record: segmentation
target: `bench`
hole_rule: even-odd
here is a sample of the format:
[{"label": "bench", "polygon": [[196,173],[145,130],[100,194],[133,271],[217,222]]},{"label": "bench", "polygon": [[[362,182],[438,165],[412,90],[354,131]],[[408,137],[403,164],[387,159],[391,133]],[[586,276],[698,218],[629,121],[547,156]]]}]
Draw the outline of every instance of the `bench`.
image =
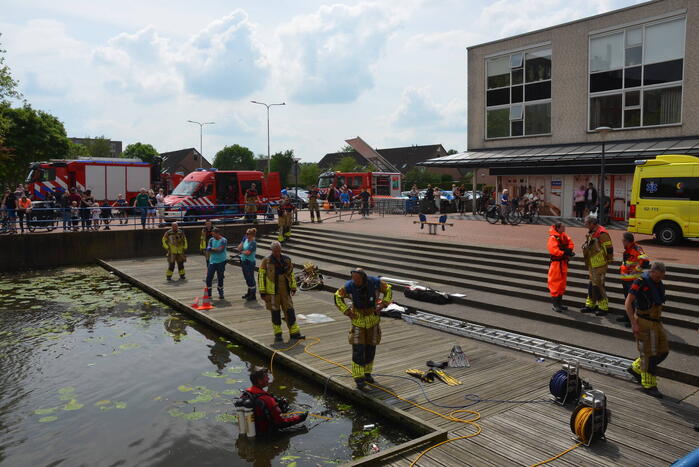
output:
[{"label": "bench", "polygon": [[445,230],[445,226],[453,226],[453,223],[446,223],[447,215],[440,215],[438,222],[429,222],[424,214],[419,214],[419,221],[413,221],[414,224],[420,224],[420,229],[424,229],[425,224],[428,226],[428,233],[432,235],[437,235],[437,227],[441,226],[443,231]]}]

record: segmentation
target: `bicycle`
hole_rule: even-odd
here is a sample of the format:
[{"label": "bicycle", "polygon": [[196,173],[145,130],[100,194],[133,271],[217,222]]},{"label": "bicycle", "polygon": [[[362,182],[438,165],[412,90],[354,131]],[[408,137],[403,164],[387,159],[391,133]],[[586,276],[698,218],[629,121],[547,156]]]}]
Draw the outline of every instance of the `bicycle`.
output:
[{"label": "bicycle", "polygon": [[522,219],[527,221],[527,223],[532,224],[538,224],[540,220],[539,206],[536,203],[530,207],[530,209],[522,214]]},{"label": "bicycle", "polygon": [[311,263],[305,263],[302,271],[296,274],[295,277],[298,288],[303,291],[311,290],[323,286],[323,276],[320,272],[317,266]]}]

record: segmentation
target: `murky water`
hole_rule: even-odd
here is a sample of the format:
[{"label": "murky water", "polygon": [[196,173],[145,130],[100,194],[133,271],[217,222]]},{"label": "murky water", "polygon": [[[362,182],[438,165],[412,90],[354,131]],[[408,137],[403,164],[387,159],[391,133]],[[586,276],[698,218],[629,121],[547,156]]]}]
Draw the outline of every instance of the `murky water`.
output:
[{"label": "murky water", "polygon": [[[269,439],[239,437],[232,402],[249,384],[248,365],[268,364],[266,360],[187,318],[97,267],[78,269],[62,269],[15,275],[0,275],[0,466],[145,466],[238,465],[248,461],[257,465],[321,465],[339,463],[369,454],[373,443],[384,449],[409,439],[407,434],[382,420],[326,394],[319,388],[276,368],[270,392],[287,397],[293,408],[331,416],[331,421],[309,418],[304,428]],[[366,424],[376,424],[376,429],[362,430]]]}]

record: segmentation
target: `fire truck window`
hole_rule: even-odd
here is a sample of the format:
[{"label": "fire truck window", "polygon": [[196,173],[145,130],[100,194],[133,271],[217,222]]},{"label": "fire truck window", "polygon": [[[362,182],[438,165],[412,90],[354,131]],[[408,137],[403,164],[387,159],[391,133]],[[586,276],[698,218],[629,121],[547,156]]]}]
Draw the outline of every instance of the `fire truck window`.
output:
[{"label": "fire truck window", "polygon": [[345,180],[345,176],[338,176],[337,179],[337,187],[341,187],[346,184]]},{"label": "fire truck window", "polygon": [[49,169],[43,169],[42,172],[42,181],[54,181],[56,178],[56,173],[55,169],[51,168],[47,168]]},{"label": "fire truck window", "polygon": [[351,188],[354,189],[360,189],[362,185],[362,177],[360,176],[355,176]]},{"label": "fire truck window", "polygon": [[376,195],[381,196],[390,196],[390,178],[387,176],[380,176],[376,178]]},{"label": "fire truck window", "polygon": [[195,195],[197,197],[205,197],[210,196],[213,192],[213,186],[212,182],[202,186],[197,191]]}]

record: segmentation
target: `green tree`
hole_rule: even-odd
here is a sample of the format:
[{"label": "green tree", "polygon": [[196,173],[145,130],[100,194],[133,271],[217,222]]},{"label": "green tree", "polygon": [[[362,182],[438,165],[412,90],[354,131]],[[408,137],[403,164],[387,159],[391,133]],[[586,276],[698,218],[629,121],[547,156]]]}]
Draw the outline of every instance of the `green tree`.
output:
[{"label": "green tree", "polygon": [[226,146],[221,150],[217,152],[214,158],[213,166],[220,170],[255,170],[256,168],[255,158],[253,152],[246,147],[235,144],[231,146]]},{"label": "green tree", "polygon": [[403,178],[403,187],[405,191],[410,190],[414,184],[420,189],[426,188],[428,184],[435,186],[440,184],[442,177],[438,174],[432,173],[422,169],[415,168],[405,174]]},{"label": "green tree", "polygon": [[105,158],[111,156],[111,147],[110,140],[103,135],[95,138],[86,137],[86,140],[84,144],[87,148],[89,152],[91,157],[96,158]]},{"label": "green tree", "polygon": [[317,184],[319,176],[322,172],[322,170],[317,163],[304,163],[300,164],[300,168],[299,181],[301,186],[308,187]]},{"label": "green tree", "polygon": [[68,142],[68,149],[66,159],[77,159],[85,157],[90,157],[90,153],[88,149],[85,145],[77,143],[73,143],[70,139]]},{"label": "green tree", "polygon": [[33,109],[28,103],[18,108],[12,108],[8,105],[0,105],[0,117],[8,122],[5,134],[4,144],[9,155],[8,159],[0,165],[0,184],[4,187],[13,186],[22,181],[26,175],[29,164],[36,161],[43,161],[53,158],[64,158],[68,153],[69,143],[63,123],[51,114],[38,110]]},{"label": "green tree", "polygon": [[152,145],[139,142],[137,142],[128,145],[123,152],[123,157],[128,158],[139,159],[144,162],[151,163],[151,164],[155,162],[155,158],[160,156],[157,151]]},{"label": "green tree", "polygon": [[291,171],[293,164],[294,152],[293,149],[275,153],[271,157],[271,172],[279,172],[282,186],[288,186],[288,177]]},{"label": "green tree", "polygon": [[454,149],[450,149],[447,151],[447,155],[459,154],[458,153],[458,151]]},{"label": "green tree", "polygon": [[363,170],[363,167],[359,165],[354,157],[350,156],[344,156],[333,166],[333,170],[337,172],[352,172],[356,171]]},{"label": "green tree", "polygon": [[339,151],[337,152],[351,152],[355,151],[353,147],[350,145],[346,145],[342,147],[341,147]]}]

